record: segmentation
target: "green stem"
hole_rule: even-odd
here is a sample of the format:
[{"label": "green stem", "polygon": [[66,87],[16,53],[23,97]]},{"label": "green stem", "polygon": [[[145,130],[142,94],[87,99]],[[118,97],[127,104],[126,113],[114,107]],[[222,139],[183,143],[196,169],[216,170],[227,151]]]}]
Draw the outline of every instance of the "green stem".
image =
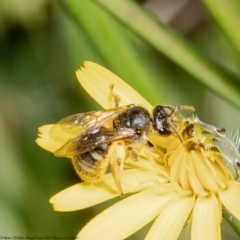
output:
[{"label": "green stem", "polygon": [[234,230],[239,237],[240,237],[240,221],[238,221],[235,217],[230,214],[225,209],[223,212],[223,216],[224,218]]}]

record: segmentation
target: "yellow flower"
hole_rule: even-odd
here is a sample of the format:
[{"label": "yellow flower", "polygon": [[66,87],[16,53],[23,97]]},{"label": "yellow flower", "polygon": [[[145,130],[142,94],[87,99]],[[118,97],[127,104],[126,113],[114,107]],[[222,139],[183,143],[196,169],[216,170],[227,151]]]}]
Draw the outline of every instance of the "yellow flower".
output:
[{"label": "yellow flower", "polygon": [[[216,240],[221,239],[221,230],[220,226],[223,206],[240,221],[240,183],[236,181],[238,174],[236,166],[240,159],[236,144],[228,137],[223,129],[203,123],[195,116],[185,118],[173,112],[170,122],[177,131],[169,136],[151,136],[151,140],[157,145],[156,151],[142,152],[142,157],[138,162],[127,158],[126,163],[127,168],[123,171],[121,180],[125,193],[136,193],[128,197],[122,199],[117,203],[107,209],[90,221],[79,233],[77,238],[86,240],[99,239],[123,239],[129,236],[150,222],[155,220],[145,239],[177,239],[185,224],[191,225],[191,239],[196,240]],[[120,96],[121,104],[140,104],[152,112],[152,107],[139,94],[110,72],[97,64],[86,62],[84,68],[77,71],[77,76],[81,84],[89,94],[105,108],[113,107],[113,99],[106,98],[109,94],[109,86],[114,84],[114,94]],[[91,185],[83,182],[66,189],[52,197],[50,201],[56,211],[73,211],[89,207],[115,197],[119,195],[110,175],[106,173],[100,185]],[[37,141],[39,145],[50,151],[54,152],[64,142],[65,136],[58,141],[48,138],[49,126],[40,128],[40,135]]]}]

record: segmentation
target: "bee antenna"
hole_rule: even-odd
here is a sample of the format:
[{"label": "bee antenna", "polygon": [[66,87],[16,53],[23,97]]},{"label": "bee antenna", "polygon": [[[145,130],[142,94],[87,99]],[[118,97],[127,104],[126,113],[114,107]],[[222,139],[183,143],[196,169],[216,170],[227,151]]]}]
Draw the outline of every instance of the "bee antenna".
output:
[{"label": "bee antenna", "polygon": [[[170,121],[169,124],[178,137],[181,142],[182,142],[182,139],[177,130]],[[179,106],[174,107],[172,111],[169,115],[168,117],[172,117],[170,116],[175,113],[180,107],[181,109],[181,105],[177,105]]]},{"label": "bee antenna", "polygon": [[[172,111],[169,115],[169,117],[173,114],[179,109],[182,109],[188,111],[194,112],[195,110],[195,108],[191,105],[179,105],[175,107],[174,106]],[[182,139],[177,130],[170,121],[169,124],[172,128],[173,130],[176,134],[181,142],[182,142]]]},{"label": "bee antenna", "polygon": [[170,122],[169,124],[173,130],[176,134],[180,141],[182,142],[182,139],[177,130]]},{"label": "bee antenna", "polygon": [[170,116],[177,111],[180,107],[180,105],[179,105],[175,107],[174,106],[172,112],[170,113],[168,117],[172,117]]}]

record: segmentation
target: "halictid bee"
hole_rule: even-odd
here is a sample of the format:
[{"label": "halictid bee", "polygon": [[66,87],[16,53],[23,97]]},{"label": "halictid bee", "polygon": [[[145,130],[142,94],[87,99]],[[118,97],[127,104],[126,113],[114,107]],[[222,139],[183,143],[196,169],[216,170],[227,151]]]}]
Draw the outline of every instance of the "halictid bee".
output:
[{"label": "halictid bee", "polygon": [[123,168],[123,164],[127,154],[131,154],[135,157],[138,157],[134,150],[134,145],[143,144],[153,148],[153,144],[148,141],[148,135],[152,128],[152,119],[148,111],[142,107],[133,105],[129,105],[127,106],[117,107],[112,109],[78,114],[65,118],[57,123],[50,129],[49,134],[52,139],[59,139],[58,133],[59,127],[63,133],[64,132],[71,136],[69,140],[61,148],[54,152],[54,156],[71,158],[75,170],[81,179],[87,182],[96,183],[101,181],[109,165],[111,167],[111,171],[116,185],[121,194],[123,194],[120,178],[121,172]]},{"label": "halictid bee", "polygon": [[[168,105],[162,105],[156,106],[151,115],[145,108],[134,105],[129,105],[125,106],[117,107],[109,110],[103,110],[77,114],[65,118],[54,125],[49,132],[51,138],[58,140],[62,137],[58,135],[59,129],[70,136],[68,141],[59,149],[54,152],[54,156],[71,158],[75,170],[81,179],[87,182],[93,183],[97,183],[101,181],[108,167],[110,166],[115,183],[122,196],[123,192],[120,179],[124,161],[129,153],[136,158],[138,157],[134,149],[142,145],[151,148],[155,147],[148,139],[149,134],[153,132],[157,135],[166,136],[174,134],[178,137],[181,143],[187,139],[192,139],[196,142],[195,146],[204,146],[208,149],[213,151],[209,151],[209,158],[214,160],[214,149],[216,149],[223,155],[223,162],[233,174],[237,177],[236,166],[239,170],[240,160],[240,155],[238,151],[238,147],[231,138],[225,133],[225,129],[202,122],[195,116],[187,117],[182,116],[178,110],[181,109],[192,112],[194,107],[186,105],[173,107]],[[118,101],[115,98],[117,106]]]},{"label": "halictid bee", "polygon": [[[175,122],[172,115],[179,109],[191,109],[185,106],[174,107],[162,105],[154,108],[152,116],[144,107],[132,105],[126,106],[118,107],[108,110],[103,110],[77,114],[65,118],[61,120],[52,127],[49,132],[50,137],[58,141],[61,137],[59,132],[68,134],[70,136],[68,141],[59,149],[54,152],[54,156],[71,158],[75,170],[81,179],[87,182],[96,183],[101,181],[108,167],[110,166],[115,183],[119,191],[123,194],[123,192],[120,180],[121,172],[123,168],[123,163],[128,153],[137,158],[137,154],[133,149],[137,146],[144,145],[150,148],[154,148],[154,146],[148,139],[149,133],[153,131],[159,134],[166,135],[174,132],[179,136],[175,127]],[[118,105],[119,99],[114,95],[115,105]]]}]

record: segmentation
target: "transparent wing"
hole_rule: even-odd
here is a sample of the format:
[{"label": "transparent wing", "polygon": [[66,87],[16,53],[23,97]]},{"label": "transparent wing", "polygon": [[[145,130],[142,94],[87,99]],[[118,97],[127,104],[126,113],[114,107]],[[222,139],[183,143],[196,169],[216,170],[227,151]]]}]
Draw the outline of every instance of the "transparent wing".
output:
[{"label": "transparent wing", "polygon": [[102,127],[104,123],[105,123],[111,119],[115,118],[117,115],[127,109],[127,106],[123,106],[125,107],[121,107],[108,110],[95,111],[86,113],[82,113],[70,116],[65,118],[61,120],[57,123],[49,130],[49,134],[50,138],[59,142],[65,143],[71,139],[73,139],[77,137],[82,134],[85,134],[94,133],[98,131],[100,127]]},{"label": "transparent wing", "polygon": [[70,158],[76,155],[82,154],[86,152],[88,152],[104,144],[107,144],[112,142],[113,141],[124,139],[129,139],[135,136],[135,130],[126,128],[121,128],[123,129],[100,129],[98,132],[94,133],[87,134],[83,134],[78,137],[74,139],[72,139],[61,147],[61,148],[54,152],[54,155],[60,157],[68,157]]}]

